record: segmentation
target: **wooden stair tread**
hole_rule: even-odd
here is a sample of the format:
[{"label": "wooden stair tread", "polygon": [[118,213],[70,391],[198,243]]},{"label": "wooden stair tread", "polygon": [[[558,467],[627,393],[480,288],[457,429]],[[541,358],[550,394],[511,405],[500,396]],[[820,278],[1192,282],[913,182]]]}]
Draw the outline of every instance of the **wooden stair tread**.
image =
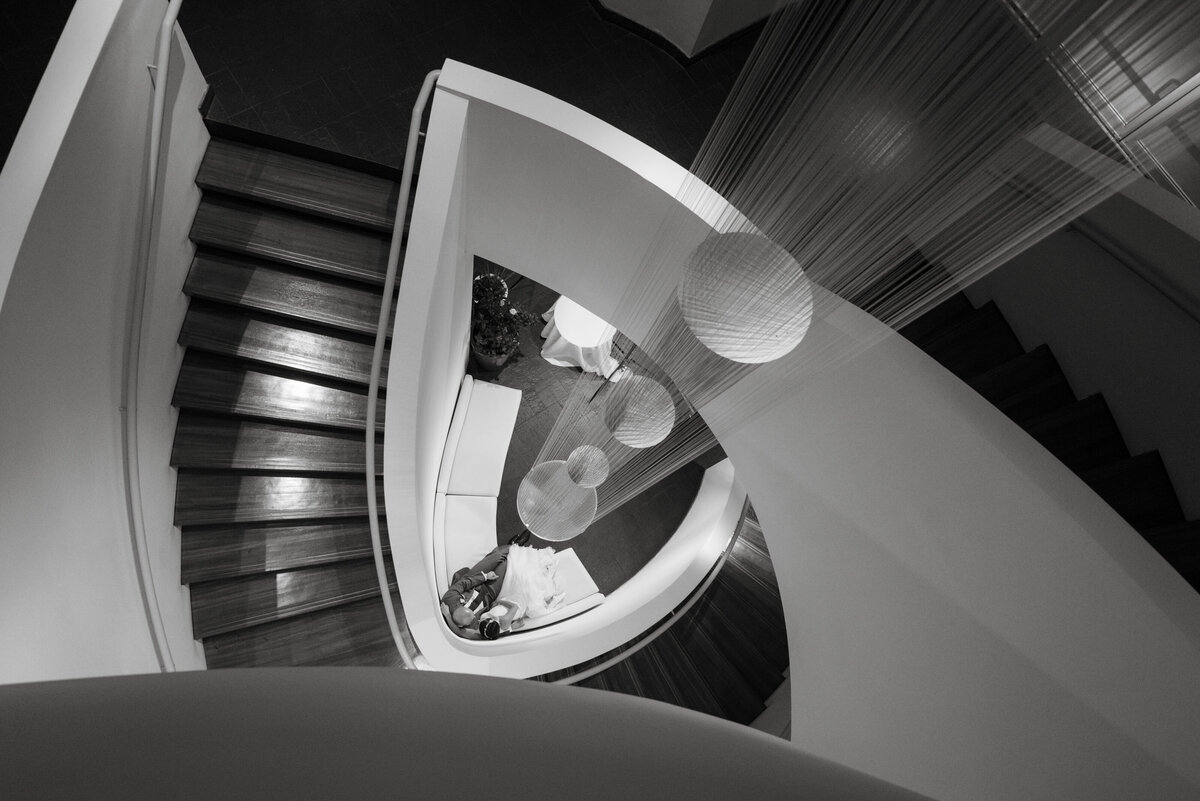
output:
[{"label": "wooden stair tread", "polygon": [[220,192],[271,203],[293,209],[370,227],[391,233],[399,187],[396,182],[354,170],[230,140],[214,139],[209,143],[195,181],[204,190]]},{"label": "wooden stair tread", "polygon": [[970,379],[967,383],[981,395],[1018,424],[1074,402],[1076,398],[1048,346],[1042,345]]},{"label": "wooden stair tread", "polygon": [[754,597],[742,586],[732,580],[722,571],[709,589],[713,604],[719,608],[727,625],[743,632],[745,638],[753,642],[758,653],[771,664],[779,666],[780,672],[789,662],[787,636],[782,609],[765,604],[762,599]]},{"label": "wooden stair tread", "polygon": [[[368,383],[374,346],[359,339],[307,330],[287,324],[269,316],[213,305],[192,303],[189,309],[179,336],[179,345],[208,352],[284,367],[289,369],[361,384]],[[386,370],[388,359],[384,356],[379,385],[386,386]]]},{"label": "wooden stair tread", "polygon": [[196,244],[242,253],[378,285],[384,284],[391,238],[377,232],[224,196],[208,194],[203,197],[192,223],[190,237]]},{"label": "wooden stair tread", "polygon": [[724,644],[717,641],[700,619],[689,614],[689,619],[682,621],[671,628],[668,635],[696,668],[698,673],[721,709],[721,717],[738,723],[749,724],[764,710],[764,700],[744,677],[725,652]]},{"label": "wooden stair tread", "polygon": [[[185,355],[172,401],[177,408],[238,415],[263,419],[290,421],[363,431],[366,425],[367,394],[363,388],[343,388],[309,378],[296,377],[284,370],[201,354],[189,349]],[[377,405],[377,430],[383,431],[385,403],[381,397]]]},{"label": "wooden stair tread", "polygon": [[689,657],[673,633],[675,629],[669,629],[666,633],[649,645],[641,652],[657,660],[661,665],[662,672],[669,678],[671,692],[675,700],[664,699],[693,710],[718,717],[723,717],[724,710],[698,667]]},{"label": "wooden stair tread", "polygon": [[1152,451],[1085,471],[1079,476],[1135,529],[1153,528],[1183,522],[1182,511],[1158,451]]},{"label": "wooden stair tread", "polygon": [[1026,431],[1068,467],[1077,473],[1129,458],[1129,453],[1114,419],[1101,395],[1095,394],[1028,421],[1025,426]]},{"label": "wooden stair tread", "polygon": [[[179,526],[245,523],[351,517],[363,517],[368,515],[366,482],[363,476],[286,476],[255,474],[209,473],[181,470],[178,474],[174,523]],[[376,484],[380,505],[383,499],[381,484]]]},{"label": "wooden stair tread", "polygon": [[723,644],[722,650],[728,660],[764,702],[778,687],[783,679],[783,671],[787,666],[786,633],[782,633],[783,648],[763,648],[761,643],[749,637],[744,629],[734,623],[716,597],[707,596],[694,608],[713,638]]},{"label": "wooden stair tread", "polygon": [[[175,467],[214,470],[245,470],[362,473],[366,466],[365,437],[356,432],[334,429],[320,429],[224,416],[215,416],[185,411],[179,415],[170,464]],[[383,462],[382,438],[376,435],[376,472],[382,476]]]},{"label": "wooden stair tread", "polygon": [[754,596],[755,603],[768,608],[781,608],[779,589],[772,570],[764,573],[752,563],[746,563],[739,559],[728,559],[722,569],[721,575],[737,583]]},{"label": "wooden stair tread", "polygon": [[922,347],[928,354],[957,376],[965,380],[985,372],[1023,354],[1024,350],[994,302],[989,302],[960,317],[953,323],[925,340]]},{"label": "wooden stair tread", "polygon": [[301,615],[229,632],[205,637],[203,644],[208,668],[279,667],[334,665],[399,667],[402,663],[391,635],[382,599],[376,596]]},{"label": "wooden stair tread", "polygon": [[374,560],[365,559],[275,573],[193,584],[191,588],[193,635],[202,639],[213,634],[223,633],[379,595],[380,591]]},{"label": "wooden stair tread", "polygon": [[[182,557],[181,582],[187,584],[261,573],[269,573],[341,561],[373,557],[373,550],[368,519],[361,519],[279,524],[185,528],[181,534]],[[387,539],[386,521],[379,520],[384,553],[390,550]]]},{"label": "wooden stair tread", "polygon": [[[371,336],[376,333],[382,298],[379,289],[358,283],[333,281],[319,274],[306,271],[296,271],[235,255],[202,249],[193,260],[184,288],[189,296],[250,309],[255,309]],[[390,313],[394,323],[394,304]]]},{"label": "wooden stair tread", "polygon": [[735,563],[741,569],[753,574],[759,582],[769,589],[773,596],[778,597],[778,586],[770,556],[766,548],[765,541],[760,540],[756,542],[748,533],[748,527],[744,527],[742,531],[730,552],[730,557],[727,564]]}]

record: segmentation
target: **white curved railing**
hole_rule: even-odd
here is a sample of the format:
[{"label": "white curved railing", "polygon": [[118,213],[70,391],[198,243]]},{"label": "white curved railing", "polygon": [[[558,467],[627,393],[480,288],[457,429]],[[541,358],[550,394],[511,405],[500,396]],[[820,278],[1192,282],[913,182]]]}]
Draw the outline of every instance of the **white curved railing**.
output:
[{"label": "white curved railing", "polygon": [[384,347],[388,332],[388,326],[411,186],[421,118],[440,70],[434,70],[427,74],[412,111],[399,194],[397,202],[383,294],[377,327],[368,392],[365,440],[366,458],[365,478],[367,483],[368,515],[375,564],[385,612],[393,638],[406,668],[416,668],[413,653],[417,652],[416,646],[401,628],[392,599],[386,572],[378,514],[375,449],[378,392]]},{"label": "white curved railing", "polygon": [[145,178],[138,233],[138,253],[130,286],[130,299],[126,322],[124,358],[122,368],[120,410],[122,433],[122,459],[125,477],[125,500],[133,554],[140,593],[150,629],[156,657],[162,670],[174,670],[175,665],[170,650],[151,570],[142,500],[137,430],[139,366],[141,355],[141,333],[145,317],[146,293],[161,156],[161,147],[171,43],[182,0],[171,0],[160,26],[154,74],[154,92],[147,149]]}]

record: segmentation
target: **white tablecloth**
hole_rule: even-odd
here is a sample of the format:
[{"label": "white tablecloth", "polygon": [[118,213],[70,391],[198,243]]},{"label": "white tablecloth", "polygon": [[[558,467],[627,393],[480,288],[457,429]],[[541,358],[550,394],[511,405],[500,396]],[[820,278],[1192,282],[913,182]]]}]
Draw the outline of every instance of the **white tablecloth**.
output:
[{"label": "white tablecloth", "polygon": [[542,357],[548,362],[557,366],[575,366],[611,379],[620,364],[610,355],[615,328],[565,296],[561,296],[543,316],[546,323],[541,334],[545,339],[541,352]]}]

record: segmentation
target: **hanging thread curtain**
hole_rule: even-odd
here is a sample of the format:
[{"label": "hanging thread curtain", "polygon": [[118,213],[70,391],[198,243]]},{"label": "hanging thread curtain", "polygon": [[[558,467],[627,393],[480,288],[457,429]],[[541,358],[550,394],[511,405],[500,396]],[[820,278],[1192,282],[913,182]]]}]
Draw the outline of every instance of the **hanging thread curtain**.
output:
[{"label": "hanging thread curtain", "polygon": [[[682,431],[700,408],[712,429],[732,430],[823,370],[832,369],[872,343],[838,336],[837,315],[849,302],[897,329],[1137,178],[1127,153],[1068,76],[1059,42],[1069,42],[1070,68],[1080,75],[1098,74],[1111,95],[1112,36],[1095,35],[1122,26],[1121,50],[1191,46],[1170,29],[1194,24],[1200,4],[1188,4],[1185,12],[1146,0],[1137,6],[1156,19],[1131,22],[1119,3],[1030,0],[853,0],[808,0],[783,6],[771,17],[691,169],[692,177],[677,194],[679,208],[663,222],[622,302],[632,317],[656,321],[639,345],[644,363],[669,380],[656,380],[674,399],[674,430]],[[640,455],[614,438],[604,412],[616,386],[585,375],[538,461],[563,460],[580,444],[598,448],[610,463],[610,476],[596,491],[623,498],[658,475],[658,466],[675,461],[650,448]],[[679,433],[661,453],[690,452],[691,433]],[[694,217],[712,221],[711,234],[696,235]],[[1141,53],[1142,62],[1160,64],[1170,59]],[[720,401],[737,386],[737,405]],[[645,376],[630,359],[630,375]]]}]

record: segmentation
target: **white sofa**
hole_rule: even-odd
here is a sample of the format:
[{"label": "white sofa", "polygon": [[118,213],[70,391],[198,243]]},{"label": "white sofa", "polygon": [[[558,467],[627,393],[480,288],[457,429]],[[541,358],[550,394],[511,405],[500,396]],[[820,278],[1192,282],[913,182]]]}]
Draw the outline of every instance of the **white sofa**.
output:
[{"label": "white sofa", "polygon": [[[434,506],[433,547],[435,577],[438,597],[445,592],[455,571],[474,564],[497,545],[496,521],[497,501],[506,457],[522,395],[520,390],[477,381],[468,375],[463,378],[447,438],[439,473]],[[550,615],[527,619],[521,630],[537,628],[576,615],[601,603],[605,598],[573,550],[569,548],[557,551],[558,561],[557,574],[566,593],[563,604]]]}]

